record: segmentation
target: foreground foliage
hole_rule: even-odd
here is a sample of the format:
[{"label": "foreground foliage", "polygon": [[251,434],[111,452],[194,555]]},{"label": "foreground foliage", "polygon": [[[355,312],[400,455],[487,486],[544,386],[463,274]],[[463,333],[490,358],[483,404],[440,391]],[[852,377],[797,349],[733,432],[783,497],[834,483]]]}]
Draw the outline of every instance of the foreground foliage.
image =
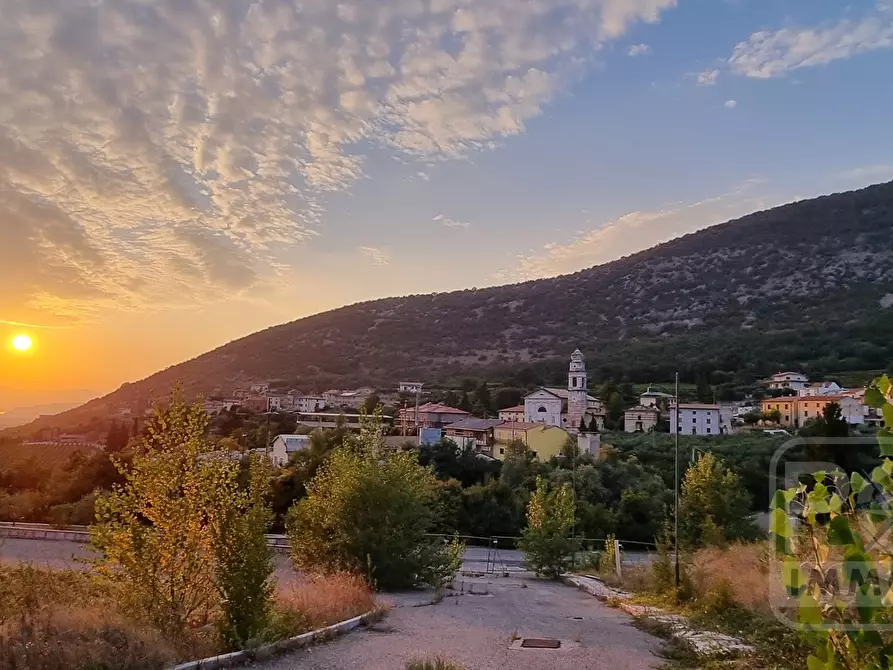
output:
[{"label": "foreground foliage", "polygon": [[[881,410],[887,427],[878,433],[877,440],[884,461],[869,474],[854,472],[847,476],[839,470],[818,472],[795,488],[777,492],[773,505],[771,530],[774,535],[776,549],[783,558],[783,582],[788,594],[786,606],[800,626],[819,640],[809,660],[809,670],[840,668],[855,670],[878,670],[889,668],[893,662],[893,594],[891,590],[893,551],[889,531],[891,516],[889,501],[893,495],[893,404],[893,386],[885,375],[875,381],[865,394],[866,403]],[[792,516],[799,520],[800,530],[794,527]]]},{"label": "foreground foliage", "polygon": [[422,585],[439,586],[458,569],[462,548],[459,544],[447,546],[440,540],[427,536],[435,521],[435,502],[436,480],[431,471],[419,465],[414,453],[391,453],[383,450],[378,423],[369,422],[357,444],[345,444],[334,451],[307,487],[307,496],[296,504],[289,513],[286,526],[292,549],[292,557],[297,570],[348,571],[365,573],[376,587],[385,590],[410,588]]},{"label": "foreground foliage", "polygon": [[227,647],[235,648],[257,636],[265,626],[271,592],[272,562],[264,535],[270,520],[264,497],[269,476],[259,462],[252,467],[249,489],[239,487],[240,464],[214,453],[206,437],[207,415],[198,407],[187,406],[179,394],[175,394],[168,408],[158,408],[147,429],[147,435],[129,469],[122,470],[126,482],[97,501],[97,523],[91,529],[91,542],[102,555],[95,563],[96,572],[113,584],[123,611],[136,620],[143,620],[172,640],[185,643],[197,628],[215,622]]},{"label": "foreground foliage", "polygon": [[573,491],[568,485],[561,485],[549,491],[546,480],[538,477],[536,490],[531,498],[527,513],[528,524],[523,534],[519,547],[525,552],[527,564],[539,575],[557,578],[568,570],[580,545],[579,541],[571,536],[574,522]]}]

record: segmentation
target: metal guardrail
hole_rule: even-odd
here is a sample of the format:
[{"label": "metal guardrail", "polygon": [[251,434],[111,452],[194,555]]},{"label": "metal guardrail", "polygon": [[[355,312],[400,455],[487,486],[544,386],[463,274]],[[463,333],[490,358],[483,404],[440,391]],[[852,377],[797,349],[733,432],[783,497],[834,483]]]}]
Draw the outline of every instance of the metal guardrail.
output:
[{"label": "metal guardrail", "polygon": [[[86,526],[55,526],[44,524],[5,522],[0,522],[0,538],[39,540],[52,541],[66,541],[87,544],[90,538],[89,531]],[[266,543],[277,553],[287,554],[290,550],[290,543],[285,535],[268,534]]]}]

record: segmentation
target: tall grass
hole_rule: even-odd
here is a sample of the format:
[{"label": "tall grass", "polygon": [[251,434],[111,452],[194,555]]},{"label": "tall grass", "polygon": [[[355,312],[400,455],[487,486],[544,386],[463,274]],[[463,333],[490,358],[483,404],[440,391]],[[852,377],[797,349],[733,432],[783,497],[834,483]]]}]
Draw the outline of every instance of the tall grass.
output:
[{"label": "tall grass", "polygon": [[290,617],[301,630],[293,630],[292,635],[320,628],[352,618],[376,609],[376,602],[372,591],[364,579],[349,573],[336,573],[327,575],[308,575],[280,586],[276,596],[276,609],[281,616]]}]

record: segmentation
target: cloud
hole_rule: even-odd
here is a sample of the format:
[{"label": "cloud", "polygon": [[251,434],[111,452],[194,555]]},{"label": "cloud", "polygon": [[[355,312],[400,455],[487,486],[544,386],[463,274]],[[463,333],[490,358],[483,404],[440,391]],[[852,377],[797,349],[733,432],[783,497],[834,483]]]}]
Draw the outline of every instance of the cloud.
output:
[{"label": "cloud", "polygon": [[650,55],[653,51],[649,45],[645,44],[637,44],[635,45],[631,45],[628,50],[628,55],[631,57],[637,57],[646,55]]},{"label": "cloud", "polygon": [[450,218],[442,214],[438,214],[437,216],[433,217],[433,221],[437,222],[446,227],[451,228],[457,228],[466,229],[472,227],[470,222],[461,221]]},{"label": "cloud", "polygon": [[734,73],[748,77],[765,79],[783,76],[789,72],[802,68],[824,65],[870,51],[893,47],[893,23],[887,15],[856,20],[843,20],[834,25],[823,27],[763,31],[752,34],[748,40],[738,44],[728,61],[728,65]]},{"label": "cloud", "polygon": [[887,181],[893,178],[893,162],[886,164],[880,164],[861,166],[838,173],[835,178],[845,181],[858,181],[862,182],[869,181]]},{"label": "cloud", "polygon": [[102,309],[141,309],[194,303],[251,292],[277,272],[276,254],[319,236],[328,192],[346,188],[365,175],[364,152],[371,146],[427,162],[453,158],[492,147],[506,137],[519,134],[555,95],[578,78],[603,43],[621,36],[636,22],[656,22],[677,0],[392,0],[383,3],[364,0],[104,0],[0,0],[0,156],[0,286],[17,287],[0,295],[0,317],[27,322],[89,318]]},{"label": "cloud", "polygon": [[373,264],[379,266],[384,266],[390,264],[390,255],[380,248],[368,246],[361,246],[359,249],[362,255]]},{"label": "cloud", "polygon": [[632,212],[592,230],[565,244],[550,243],[537,253],[519,256],[512,268],[498,272],[497,278],[503,280],[521,280],[548,277],[574,272],[623,257],[672,239],[750,213],[755,210],[773,206],[781,203],[755,194],[756,188],[765,182],[759,178],[754,178],[743,183],[731,192],[690,204],[675,204],[664,209]]},{"label": "cloud", "polygon": [[720,73],[721,72],[716,69],[704,71],[696,75],[697,85],[702,86],[710,86],[715,85]]},{"label": "cloud", "polygon": [[724,107],[728,109],[733,109],[737,107],[739,103],[735,100],[728,100],[724,103]]}]

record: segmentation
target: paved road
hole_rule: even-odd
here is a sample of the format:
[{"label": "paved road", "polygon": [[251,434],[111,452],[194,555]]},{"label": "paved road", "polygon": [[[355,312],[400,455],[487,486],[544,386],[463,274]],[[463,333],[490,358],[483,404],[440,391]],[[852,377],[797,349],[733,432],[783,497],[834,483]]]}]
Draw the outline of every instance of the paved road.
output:
[{"label": "paved road", "polygon": [[[325,645],[297,652],[262,666],[263,670],[401,670],[412,659],[439,657],[459,663],[469,670],[488,670],[500,668],[516,670],[627,670],[659,667],[661,659],[655,655],[661,642],[633,627],[629,617],[577,589],[520,575],[508,578],[478,579],[458,579],[456,589],[466,595],[450,595],[438,604],[423,605],[424,597],[397,597],[398,604],[384,620],[369,630],[352,633]],[[560,639],[563,647],[557,650],[513,649],[512,636]],[[469,587],[485,595],[468,595]]]}]

